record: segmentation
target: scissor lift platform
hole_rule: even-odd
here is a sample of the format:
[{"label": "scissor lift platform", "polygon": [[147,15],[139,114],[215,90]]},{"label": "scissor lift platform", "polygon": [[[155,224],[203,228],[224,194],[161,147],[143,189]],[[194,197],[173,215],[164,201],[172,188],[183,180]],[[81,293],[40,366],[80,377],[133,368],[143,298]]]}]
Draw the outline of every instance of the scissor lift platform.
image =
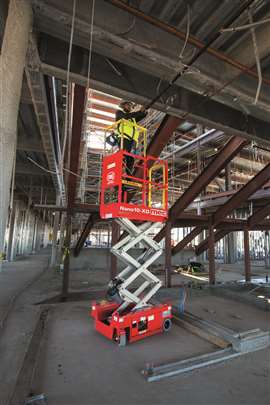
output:
[{"label": "scissor lift platform", "polygon": [[[95,329],[100,333],[108,338],[118,342],[120,346],[124,346],[127,342],[133,342],[148,336],[164,331],[168,331],[171,327],[171,305],[167,304],[154,305],[149,302],[161,286],[161,280],[147,269],[162,253],[162,249],[152,236],[155,228],[167,219],[168,207],[168,167],[166,161],[149,156],[133,154],[121,149],[117,152],[103,158],[100,210],[100,216],[104,219],[114,219],[125,232],[123,237],[111,248],[111,252],[127,265],[109,284],[110,297],[118,302],[105,301],[92,304],[91,315],[95,321]],[[139,257],[133,257],[130,250],[139,244],[143,245],[145,249]],[[128,169],[128,159],[132,159],[133,165],[132,175]],[[145,128],[137,127],[142,130],[145,135]]]},{"label": "scissor lift platform", "polygon": [[[102,171],[101,197],[100,212],[101,218],[106,219],[121,217],[128,218],[132,220],[144,221],[163,222],[167,219],[167,186],[168,181],[167,174],[168,170],[166,161],[149,156],[141,156],[127,152],[123,150],[121,150],[111,155],[105,156],[103,160]],[[135,170],[140,176],[127,173],[125,163],[127,157],[134,159],[134,166]]]}]

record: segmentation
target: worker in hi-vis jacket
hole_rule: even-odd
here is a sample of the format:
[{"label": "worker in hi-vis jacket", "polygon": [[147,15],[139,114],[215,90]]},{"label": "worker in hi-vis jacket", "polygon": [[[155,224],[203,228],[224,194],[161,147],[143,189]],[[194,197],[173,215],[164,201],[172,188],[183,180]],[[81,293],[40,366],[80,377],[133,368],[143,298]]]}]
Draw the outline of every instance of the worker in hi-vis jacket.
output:
[{"label": "worker in hi-vis jacket", "polygon": [[[121,148],[121,137],[123,137],[123,143],[122,149],[130,153],[131,153],[132,149],[138,145],[139,132],[135,125],[142,120],[147,116],[147,111],[143,105],[139,111],[132,111],[133,107],[133,103],[129,101],[122,101],[119,106],[119,108],[116,112],[115,118],[116,122],[122,119],[126,120],[118,124],[117,129],[116,135],[118,136],[118,143]],[[126,156],[125,159],[127,170],[127,174],[132,174],[134,159],[132,156]]]}]

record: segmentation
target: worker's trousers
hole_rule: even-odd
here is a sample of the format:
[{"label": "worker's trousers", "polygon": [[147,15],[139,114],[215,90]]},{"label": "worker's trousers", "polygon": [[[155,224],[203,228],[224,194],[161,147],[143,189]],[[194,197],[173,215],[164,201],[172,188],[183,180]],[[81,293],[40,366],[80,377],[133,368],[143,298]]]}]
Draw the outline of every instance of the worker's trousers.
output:
[{"label": "worker's trousers", "polygon": [[[127,174],[132,174],[134,162],[134,158],[131,156],[125,156],[126,169]],[[127,152],[131,153],[131,151],[133,147],[135,142],[131,139],[123,138],[123,150],[125,150]]]}]

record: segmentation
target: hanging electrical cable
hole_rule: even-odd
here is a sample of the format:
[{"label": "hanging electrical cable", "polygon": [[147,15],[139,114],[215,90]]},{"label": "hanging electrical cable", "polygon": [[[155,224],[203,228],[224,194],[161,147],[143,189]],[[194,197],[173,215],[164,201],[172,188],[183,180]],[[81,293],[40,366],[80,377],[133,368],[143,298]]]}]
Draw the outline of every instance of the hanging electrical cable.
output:
[{"label": "hanging electrical cable", "polygon": [[[84,119],[83,128],[83,130],[85,135],[85,139],[87,139],[87,118],[88,114],[87,111],[87,107],[91,108],[92,104],[92,100],[91,98],[92,94],[90,88],[89,89],[90,83],[91,69],[92,61],[92,57],[93,35],[94,18],[95,8],[95,0],[92,0],[92,7],[90,7],[90,24],[89,45],[88,65],[87,74],[86,95]],[[86,177],[86,176],[84,176],[84,187],[85,189]],[[85,192],[83,195],[83,200],[85,203]],[[88,105],[88,104],[90,100],[90,105]],[[88,167],[86,169],[88,172]]]},{"label": "hanging electrical cable", "polygon": [[191,10],[189,4],[187,4],[187,23],[185,39],[184,44],[179,55],[179,59],[182,60],[183,58],[184,52],[186,48],[188,41],[190,33],[190,24]]},{"label": "hanging electrical cable", "polygon": [[72,50],[74,31],[75,24],[76,8],[77,0],[73,0],[73,6],[72,17],[71,28],[69,45],[68,58],[67,67],[66,88],[66,109],[64,127],[64,136],[62,148],[62,154],[59,165],[60,167],[60,172],[62,172],[63,165],[65,153],[67,139],[68,133],[68,127],[69,105],[69,96],[70,74],[70,69]]},{"label": "hanging electrical cable", "polygon": [[89,89],[89,85],[91,70],[92,53],[93,37],[93,24],[94,20],[95,4],[95,0],[92,0],[91,17],[90,28],[89,47],[88,67],[87,78],[87,90]]},{"label": "hanging electrical cable", "polygon": [[[30,157],[28,156],[27,155],[27,159],[32,163],[38,167],[42,170],[46,172],[54,175],[58,173],[55,171],[50,170],[41,165]],[[74,172],[66,168],[63,168],[63,172],[64,171],[71,173],[71,174],[80,178],[81,178],[81,176]]]},{"label": "hanging electrical cable", "polygon": [[258,77],[258,84],[255,98],[254,103],[256,105],[258,101],[260,93],[262,82],[262,75],[261,68],[260,59],[257,41],[256,38],[255,29],[253,25],[252,27],[253,22],[253,18],[251,10],[248,10],[249,21],[251,26],[250,30],[252,38],[253,45],[255,58],[256,62]]},{"label": "hanging electrical cable", "polygon": [[267,18],[267,19],[260,21],[254,22],[237,27],[232,27],[224,29],[224,28],[219,31],[222,33],[229,32],[233,32],[245,30],[250,28],[257,27],[260,25],[270,22],[270,18]]},{"label": "hanging electrical cable", "polygon": [[[205,45],[201,48],[199,50],[191,59],[189,63],[182,68],[173,78],[160,93],[153,98],[146,106],[146,109],[150,108],[153,105],[175,84],[177,80],[185,74],[189,67],[193,65],[201,55],[205,53],[210,46],[218,39],[221,34],[219,30],[213,35]],[[228,27],[256,0],[249,0],[243,4],[240,9],[235,12],[224,24],[224,28]]]}]

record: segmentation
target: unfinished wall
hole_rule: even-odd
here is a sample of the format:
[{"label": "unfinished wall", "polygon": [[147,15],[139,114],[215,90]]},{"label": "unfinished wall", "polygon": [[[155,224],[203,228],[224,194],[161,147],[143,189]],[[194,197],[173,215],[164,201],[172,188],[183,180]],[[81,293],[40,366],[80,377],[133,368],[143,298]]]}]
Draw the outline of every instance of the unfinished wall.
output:
[{"label": "unfinished wall", "polygon": [[[79,256],[75,258],[72,254],[71,257],[71,261],[70,265],[72,270],[87,269],[108,269],[109,272],[110,264],[110,253],[109,248],[83,248]],[[190,259],[194,256],[194,252],[191,248],[187,250],[184,250],[172,257],[172,265],[176,265],[175,266],[187,264]],[[142,253],[142,249],[130,249],[132,256],[137,256]],[[155,265],[164,265],[165,258],[163,254],[155,263]],[[124,264],[118,260],[118,269],[124,268]]]}]

